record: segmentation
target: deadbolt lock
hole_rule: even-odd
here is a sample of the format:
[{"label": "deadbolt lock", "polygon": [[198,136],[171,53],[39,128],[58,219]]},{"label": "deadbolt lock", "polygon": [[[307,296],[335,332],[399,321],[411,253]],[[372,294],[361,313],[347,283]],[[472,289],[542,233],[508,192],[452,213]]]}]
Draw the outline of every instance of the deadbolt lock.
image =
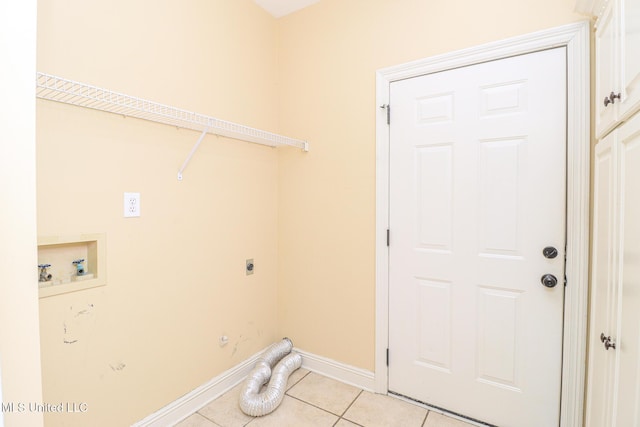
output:
[{"label": "deadbolt lock", "polygon": [[558,253],[557,249],[554,247],[550,246],[543,248],[543,256],[548,259],[552,259],[557,257]]}]

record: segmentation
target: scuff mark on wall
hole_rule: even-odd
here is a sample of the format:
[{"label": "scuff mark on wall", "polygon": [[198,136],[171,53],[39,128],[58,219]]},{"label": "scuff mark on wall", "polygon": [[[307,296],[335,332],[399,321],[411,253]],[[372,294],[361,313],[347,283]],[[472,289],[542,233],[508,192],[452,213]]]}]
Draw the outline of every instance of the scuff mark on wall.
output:
[{"label": "scuff mark on wall", "polygon": [[[88,304],[88,308],[81,310],[76,313],[75,317],[78,317],[82,315],[91,315],[92,313],[91,309],[92,310],[94,306],[93,304]],[[72,307],[71,308],[72,310]]]},{"label": "scuff mark on wall", "polygon": [[77,342],[79,340],[75,339],[67,339],[67,332],[68,334],[67,326],[66,322],[63,322],[63,326],[64,334],[63,343],[66,344],[73,344]]},{"label": "scuff mark on wall", "polygon": [[88,335],[91,324],[90,320],[94,320],[94,304],[89,303],[83,308],[75,312],[73,306],[70,306],[69,313],[63,323],[63,344],[73,344],[78,342],[80,338]]},{"label": "scuff mark on wall", "polygon": [[115,372],[121,371],[125,369],[126,365],[126,364],[122,362],[117,362],[119,363],[112,365],[113,364],[109,364],[110,368]]},{"label": "scuff mark on wall", "polygon": [[231,356],[232,357],[235,355],[238,350],[239,345],[248,341],[249,341],[249,338],[247,337],[243,337],[243,335],[240,335],[237,342],[234,345]]}]

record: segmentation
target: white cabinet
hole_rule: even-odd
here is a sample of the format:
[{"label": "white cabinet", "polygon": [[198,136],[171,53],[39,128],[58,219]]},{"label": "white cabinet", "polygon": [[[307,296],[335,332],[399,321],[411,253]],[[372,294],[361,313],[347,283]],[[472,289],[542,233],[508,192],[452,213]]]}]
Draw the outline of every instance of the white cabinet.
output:
[{"label": "white cabinet", "polygon": [[616,426],[640,426],[640,196],[640,114],[636,114],[624,124],[618,127],[597,144],[594,174],[593,247],[587,402],[586,427]]},{"label": "white cabinet", "polygon": [[619,122],[627,120],[640,109],[640,0],[609,0],[608,2],[600,1],[595,1],[590,9],[597,16],[595,41],[596,51],[596,89],[595,93],[596,105],[596,135],[599,139],[610,132]]},{"label": "white cabinet", "polygon": [[599,338],[600,333],[610,334],[615,329],[614,316],[617,289],[613,277],[615,264],[613,231],[615,227],[614,220],[615,172],[614,133],[597,144],[595,152],[594,169],[593,227],[592,242],[592,266],[590,299],[591,303],[589,333],[588,388],[586,407],[587,411],[585,425],[589,427],[606,426],[611,418],[612,411],[609,400],[605,396],[613,396],[612,382],[615,358],[615,352],[605,350],[603,342]]},{"label": "white cabinet", "polygon": [[595,150],[594,171],[592,249],[588,362],[585,427],[640,427],[640,0],[578,0],[578,11],[596,16],[595,31],[595,127],[598,140]]},{"label": "white cabinet", "polygon": [[616,121],[616,114],[619,103],[615,103],[616,99],[611,103],[611,94],[617,86],[616,72],[617,66],[616,60],[617,54],[616,44],[617,40],[616,33],[618,29],[616,17],[617,13],[617,2],[613,1],[608,4],[597,21],[595,41],[596,52],[596,78],[595,87],[596,113],[595,120],[597,137],[601,137],[607,131],[611,130]]},{"label": "white cabinet", "polygon": [[640,0],[623,0],[620,15],[620,21],[622,26],[620,46],[621,52],[621,67],[620,86],[622,93],[622,99],[620,105],[620,119],[625,120],[640,109]]},{"label": "white cabinet", "polygon": [[640,113],[634,116],[618,129],[618,150],[619,168],[618,197],[619,221],[618,230],[619,240],[616,245],[619,252],[616,268],[618,289],[616,317],[616,331],[617,339],[614,395],[613,420],[615,426],[640,426],[640,277]]}]

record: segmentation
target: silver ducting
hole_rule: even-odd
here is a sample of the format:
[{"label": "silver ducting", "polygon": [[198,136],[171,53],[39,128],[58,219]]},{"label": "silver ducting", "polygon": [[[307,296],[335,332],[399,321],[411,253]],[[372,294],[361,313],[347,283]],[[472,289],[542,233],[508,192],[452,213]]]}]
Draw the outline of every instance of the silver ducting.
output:
[{"label": "silver ducting", "polygon": [[[284,396],[288,378],[302,363],[302,358],[298,353],[291,353],[293,345],[290,339],[284,338],[283,340],[268,347],[259,358],[254,368],[245,381],[240,394],[240,407],[245,414],[252,416],[261,416],[269,414],[278,407]],[[262,387],[268,382],[265,389],[261,391]]]}]

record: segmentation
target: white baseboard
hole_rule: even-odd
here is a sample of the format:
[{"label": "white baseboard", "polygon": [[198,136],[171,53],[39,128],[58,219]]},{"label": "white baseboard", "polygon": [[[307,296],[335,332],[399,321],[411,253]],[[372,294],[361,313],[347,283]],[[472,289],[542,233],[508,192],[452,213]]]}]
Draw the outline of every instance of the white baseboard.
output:
[{"label": "white baseboard", "polygon": [[373,372],[358,368],[330,359],[310,353],[304,351],[297,348],[293,350],[301,354],[302,358],[302,368],[306,369],[336,380],[373,392],[375,389],[375,377]]},{"label": "white baseboard", "polygon": [[[164,427],[178,423],[197,411],[241,382],[246,378],[254,367],[257,360],[262,353],[261,351],[238,365],[228,370],[140,421],[136,422],[132,427]],[[369,371],[354,367],[295,348],[294,350],[302,356],[302,368],[372,392],[375,388],[374,372]]]},{"label": "white baseboard", "polygon": [[132,427],[164,427],[173,425],[181,421],[205,406],[244,380],[254,367],[257,360],[262,353],[262,350],[243,362],[215,377],[209,381],[152,414],[140,421],[132,425]]}]

